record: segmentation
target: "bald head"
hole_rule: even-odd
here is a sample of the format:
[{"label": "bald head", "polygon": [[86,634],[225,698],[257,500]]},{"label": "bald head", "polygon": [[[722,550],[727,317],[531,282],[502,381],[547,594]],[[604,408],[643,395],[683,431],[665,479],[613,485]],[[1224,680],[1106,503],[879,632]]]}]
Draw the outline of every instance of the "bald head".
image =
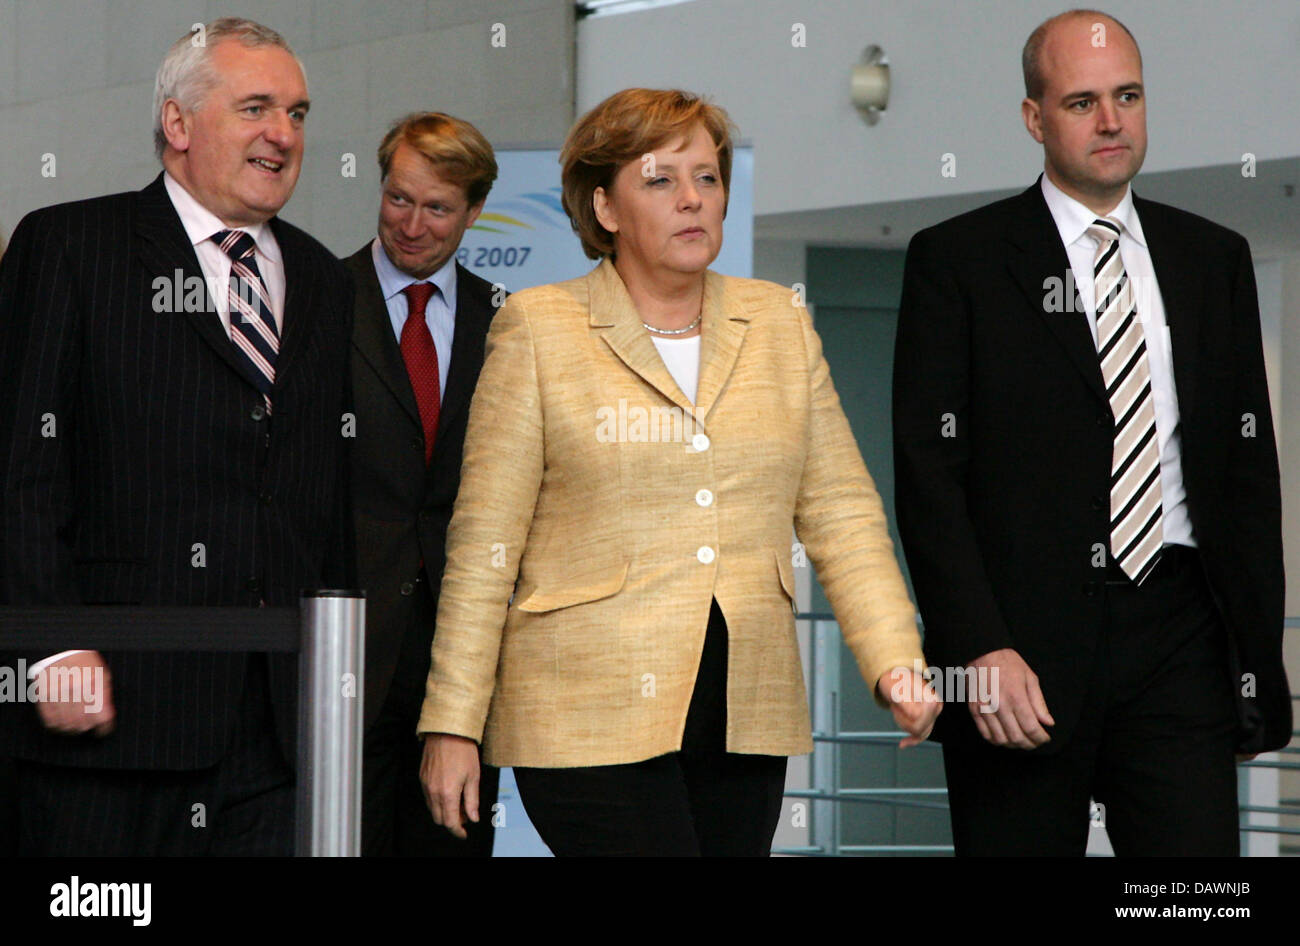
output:
[{"label": "bald head", "polygon": [[1135,38],[1125,25],[1114,17],[1100,11],[1088,9],[1076,9],[1059,14],[1041,23],[1030,35],[1022,51],[1022,67],[1027,97],[1041,102],[1046,84],[1046,77],[1051,65],[1050,60],[1059,54],[1056,42],[1051,43],[1052,49],[1047,49],[1050,40],[1058,40],[1064,36],[1083,34],[1094,48],[1100,48],[1112,41],[1114,32],[1131,43],[1140,67],[1141,55]]},{"label": "bald head", "polygon": [[1130,34],[1115,19],[1093,11],[1071,11],[1040,25],[1026,46],[1026,80],[1030,92],[1022,102],[1022,114],[1029,134],[1044,147],[1045,173],[1056,186],[1097,213],[1108,213],[1121,198],[1144,160],[1147,145],[1145,99],[1140,54]]}]

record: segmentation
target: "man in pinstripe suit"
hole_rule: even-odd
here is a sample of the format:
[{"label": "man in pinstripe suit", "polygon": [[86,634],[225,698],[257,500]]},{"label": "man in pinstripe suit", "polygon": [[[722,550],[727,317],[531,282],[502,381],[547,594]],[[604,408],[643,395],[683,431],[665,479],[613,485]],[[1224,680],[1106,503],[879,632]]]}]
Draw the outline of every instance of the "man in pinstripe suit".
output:
[{"label": "man in pinstripe suit", "polygon": [[[308,95],[300,64],[281,36],[248,20],[221,19],[174,43],[159,70],[155,94],[155,143],[165,171],[144,190],[45,208],[21,221],[0,269],[0,463],[4,552],[0,572],[0,600],[10,604],[293,605],[301,588],[351,585],[354,569],[343,416],[349,409],[350,277],[324,246],[274,216],[292,194],[300,166]],[[21,852],[37,854],[286,854],[292,852],[295,676],[292,656],[80,652],[24,655],[28,661],[104,671],[110,687],[97,708],[69,701],[4,707],[17,765]]]}]

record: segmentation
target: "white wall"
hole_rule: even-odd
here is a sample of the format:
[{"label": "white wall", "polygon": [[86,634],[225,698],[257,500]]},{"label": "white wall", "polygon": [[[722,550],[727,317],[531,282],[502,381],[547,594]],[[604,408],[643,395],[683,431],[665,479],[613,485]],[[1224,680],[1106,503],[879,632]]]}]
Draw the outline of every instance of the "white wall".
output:
[{"label": "white wall", "polygon": [[[613,91],[632,85],[679,86],[708,94],[730,112],[757,153],[755,212],[766,214],[1026,186],[1041,167],[1041,151],[1024,132],[1018,107],[1024,91],[1018,58],[1025,39],[1037,23],[1069,6],[1059,0],[698,0],[664,9],[584,20],[578,27],[578,109],[585,110]],[[1238,162],[1247,150],[1263,160],[1300,154],[1300,128],[1294,91],[1300,87],[1300,5],[1286,0],[1117,0],[1100,5],[1121,18],[1142,43],[1150,109],[1147,172]],[[890,58],[893,86],[889,109],[873,129],[861,122],[848,99],[849,71],[866,45],[879,44]],[[941,156],[949,151],[957,157],[956,179],[940,177]],[[806,26],[807,47],[792,47],[792,26]]]},{"label": "white wall", "polygon": [[[387,124],[410,110],[444,110],[475,123],[494,144],[549,144],[561,140],[573,118],[573,4],[567,0],[402,0],[327,2],[308,0],[203,0],[0,0],[0,234],[7,236],[24,213],[46,204],[143,187],[160,171],[151,142],[153,78],[167,47],[193,24],[236,12],[279,30],[304,61],[312,103],[303,173],[283,216],[307,229],[338,253],[350,253],[373,235],[378,205],[376,149]],[[356,154],[357,177],[345,179],[339,171],[343,153]],[[54,154],[56,177],[42,177],[42,155]],[[492,46],[492,26],[504,24],[505,46]]]}]

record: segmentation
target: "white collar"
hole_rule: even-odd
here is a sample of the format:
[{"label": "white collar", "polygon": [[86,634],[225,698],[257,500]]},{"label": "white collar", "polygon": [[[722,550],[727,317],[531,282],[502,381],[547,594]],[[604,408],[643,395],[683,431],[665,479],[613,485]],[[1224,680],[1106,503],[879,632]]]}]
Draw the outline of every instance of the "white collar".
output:
[{"label": "white collar", "polygon": [[455,309],[457,279],[456,256],[454,252],[441,267],[424,280],[417,279],[398,269],[388,257],[379,238],[372,240],[372,259],[384,299],[388,301],[410,285],[421,282],[430,282],[441,292],[443,299],[451,310]]},{"label": "white collar", "polygon": [[[1099,216],[1082,203],[1066,194],[1044,173],[1041,177],[1041,189],[1045,200],[1065,246],[1070,246],[1086,234],[1087,230]],[[1133,203],[1132,185],[1126,187],[1124,195],[1116,206],[1104,216],[1120,223],[1125,233],[1140,245],[1147,247],[1139,218]]]},{"label": "white collar", "polygon": [[238,229],[248,233],[253,239],[258,253],[270,261],[280,262],[279,248],[272,235],[269,225],[265,222],[239,227],[229,227],[203,205],[166,171],[164,171],[164,185],[192,245],[197,246],[208,240],[216,233],[223,230]]}]

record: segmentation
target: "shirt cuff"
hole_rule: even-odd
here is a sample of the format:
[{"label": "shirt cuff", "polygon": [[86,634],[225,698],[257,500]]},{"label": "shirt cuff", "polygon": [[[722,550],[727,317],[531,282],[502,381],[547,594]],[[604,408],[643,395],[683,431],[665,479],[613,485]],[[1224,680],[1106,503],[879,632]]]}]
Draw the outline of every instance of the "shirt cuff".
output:
[{"label": "shirt cuff", "polygon": [[27,675],[29,680],[33,679],[48,666],[66,657],[77,654],[91,652],[86,650],[67,650],[43,659],[33,664],[28,668]]}]

